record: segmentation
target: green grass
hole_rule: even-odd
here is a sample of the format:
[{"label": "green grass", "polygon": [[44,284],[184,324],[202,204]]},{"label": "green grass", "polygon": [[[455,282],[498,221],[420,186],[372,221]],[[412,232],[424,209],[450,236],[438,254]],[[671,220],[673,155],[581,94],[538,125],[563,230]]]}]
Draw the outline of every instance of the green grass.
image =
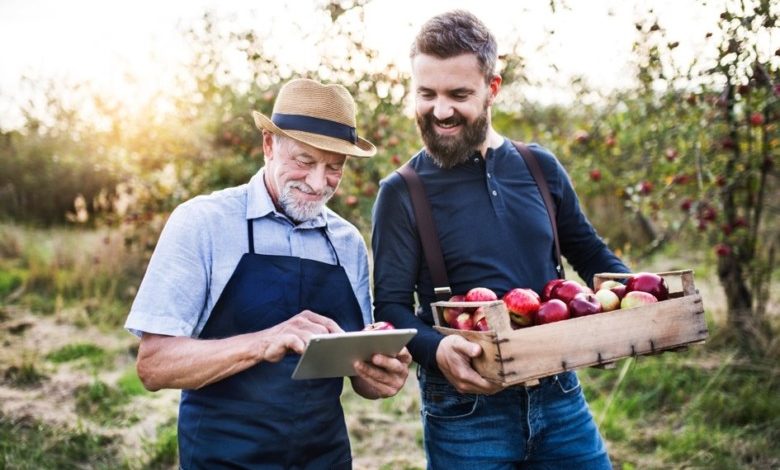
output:
[{"label": "green grass", "polygon": [[0,302],[11,294],[19,292],[15,303],[39,314],[59,313],[64,309],[81,312],[82,322],[107,328],[116,328],[122,325],[146,266],[146,258],[127,248],[125,244],[125,234],[119,229],[84,230],[69,228],[41,229],[0,224],[0,237],[6,236],[6,240],[0,241]]},{"label": "green grass", "polygon": [[0,413],[0,468],[19,470],[51,470],[84,468],[107,469],[121,469],[128,468],[119,457],[115,443],[110,437],[95,434],[81,429],[73,430],[54,428],[33,420],[14,421]]},{"label": "green grass", "polygon": [[40,385],[47,377],[39,368],[34,361],[25,358],[17,364],[12,365],[7,368],[3,374],[3,378],[5,382],[15,387],[22,388],[31,388]]},{"label": "green grass", "polygon": [[121,393],[129,397],[146,395],[150,393],[144,387],[137,374],[135,366],[130,366],[117,381],[117,387]]},{"label": "green grass", "polygon": [[15,268],[9,268],[0,270],[0,299],[4,299],[10,294],[16,291],[24,282],[24,273],[22,270]]},{"label": "green grass", "polygon": [[74,394],[76,402],[76,411],[82,416],[100,424],[107,425],[120,425],[124,423],[137,421],[137,417],[130,416],[125,412],[124,407],[129,401],[130,397],[121,390],[111,386],[95,378],[90,384],[80,386],[75,390]]},{"label": "green grass", "polygon": [[73,362],[77,361],[86,363],[96,367],[103,366],[107,364],[111,358],[109,354],[102,348],[90,343],[71,343],[46,355],[46,359],[55,363]]},{"label": "green grass", "polygon": [[177,424],[175,420],[157,428],[157,435],[156,440],[147,442],[145,446],[145,450],[150,457],[146,468],[151,469],[159,469],[174,468],[178,460]]},{"label": "green grass", "polygon": [[779,366],[771,363],[759,364],[742,359],[727,351],[707,351],[706,344],[686,353],[668,353],[658,356],[624,360],[616,370],[584,369],[580,374],[594,414],[616,460],[625,468],[705,468],[722,469],[747,468],[771,468],[780,464],[780,448],[776,444],[780,438],[780,402],[777,398]]}]

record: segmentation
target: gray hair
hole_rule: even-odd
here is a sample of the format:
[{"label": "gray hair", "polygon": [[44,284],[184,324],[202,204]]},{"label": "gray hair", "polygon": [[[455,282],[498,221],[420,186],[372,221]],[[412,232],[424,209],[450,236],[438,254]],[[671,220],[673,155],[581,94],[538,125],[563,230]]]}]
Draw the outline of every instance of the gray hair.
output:
[{"label": "gray hair", "polygon": [[472,13],[462,10],[454,10],[433,17],[422,26],[412,46],[410,55],[412,59],[419,54],[432,55],[441,59],[446,59],[466,53],[472,53],[476,55],[487,84],[495,74],[497,55],[497,43],[489,29]]}]

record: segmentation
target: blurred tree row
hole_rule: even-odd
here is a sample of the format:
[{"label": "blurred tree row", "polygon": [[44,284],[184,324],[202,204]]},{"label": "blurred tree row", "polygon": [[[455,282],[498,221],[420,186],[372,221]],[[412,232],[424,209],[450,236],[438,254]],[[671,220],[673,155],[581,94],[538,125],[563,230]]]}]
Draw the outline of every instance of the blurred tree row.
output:
[{"label": "blurred tree row", "polygon": [[[544,106],[523,99],[523,58],[512,52],[502,57],[505,97],[494,112],[495,127],[512,138],[538,142],[554,151],[564,163],[596,227],[637,268],[659,248],[671,242],[687,249],[707,248],[718,263],[719,275],[727,295],[730,324],[744,345],[767,345],[765,314],[778,241],[776,167],[780,113],[780,51],[767,46],[778,34],[778,4],[765,0],[729,2],[707,37],[716,59],[679,66],[671,54],[679,45],[652,14],[636,24],[637,36],[634,48],[636,71],[632,87],[602,96],[580,80],[571,84],[579,99],[570,106]],[[129,116],[115,100],[91,94],[69,108],[57,90],[49,92],[43,109],[30,107],[23,128],[0,133],[0,217],[47,224],[70,221],[115,224],[125,229],[129,245],[148,255],[165,218],[175,205],[197,194],[246,182],[262,164],[261,138],[250,117],[253,109],[270,115],[278,87],[293,75],[346,84],[358,102],[359,133],[379,146],[375,159],[353,160],[331,205],[368,235],[371,209],[379,180],[408,159],[420,146],[413,119],[404,111],[409,100],[409,78],[391,63],[377,70],[378,53],[364,43],[364,0],[325,2],[317,13],[325,26],[317,39],[319,63],[294,71],[276,61],[265,31],[226,31],[222,19],[208,12],[185,33],[193,47],[192,64],[180,74],[179,94],[154,96],[140,112]],[[237,62],[246,65],[241,75],[230,69]]]}]

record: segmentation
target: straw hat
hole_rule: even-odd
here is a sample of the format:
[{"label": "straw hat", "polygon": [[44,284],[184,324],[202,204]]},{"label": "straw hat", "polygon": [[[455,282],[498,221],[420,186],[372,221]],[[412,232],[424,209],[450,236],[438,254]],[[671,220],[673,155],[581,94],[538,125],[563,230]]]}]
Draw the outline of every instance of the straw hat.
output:
[{"label": "straw hat", "polygon": [[376,148],[371,142],[357,136],[355,102],[346,88],[340,85],[325,85],[311,79],[294,79],[285,84],[280,90],[275,102],[271,119],[256,111],[251,112],[258,130],[264,129],[278,135],[287,136],[301,142],[323,150],[356,157],[370,157],[376,154]]}]

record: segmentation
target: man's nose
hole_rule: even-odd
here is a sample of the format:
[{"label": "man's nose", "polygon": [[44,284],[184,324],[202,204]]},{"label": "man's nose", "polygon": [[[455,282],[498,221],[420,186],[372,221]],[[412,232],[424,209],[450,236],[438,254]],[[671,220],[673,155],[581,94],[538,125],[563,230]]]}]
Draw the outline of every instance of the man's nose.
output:
[{"label": "man's nose", "polygon": [[453,115],[453,108],[450,102],[445,98],[437,98],[434,104],[433,111],[434,117],[438,120],[445,120]]},{"label": "man's nose", "polygon": [[313,191],[320,193],[324,190],[327,185],[326,168],[326,164],[318,164],[313,166],[307,175],[306,180],[307,185],[312,188]]}]

